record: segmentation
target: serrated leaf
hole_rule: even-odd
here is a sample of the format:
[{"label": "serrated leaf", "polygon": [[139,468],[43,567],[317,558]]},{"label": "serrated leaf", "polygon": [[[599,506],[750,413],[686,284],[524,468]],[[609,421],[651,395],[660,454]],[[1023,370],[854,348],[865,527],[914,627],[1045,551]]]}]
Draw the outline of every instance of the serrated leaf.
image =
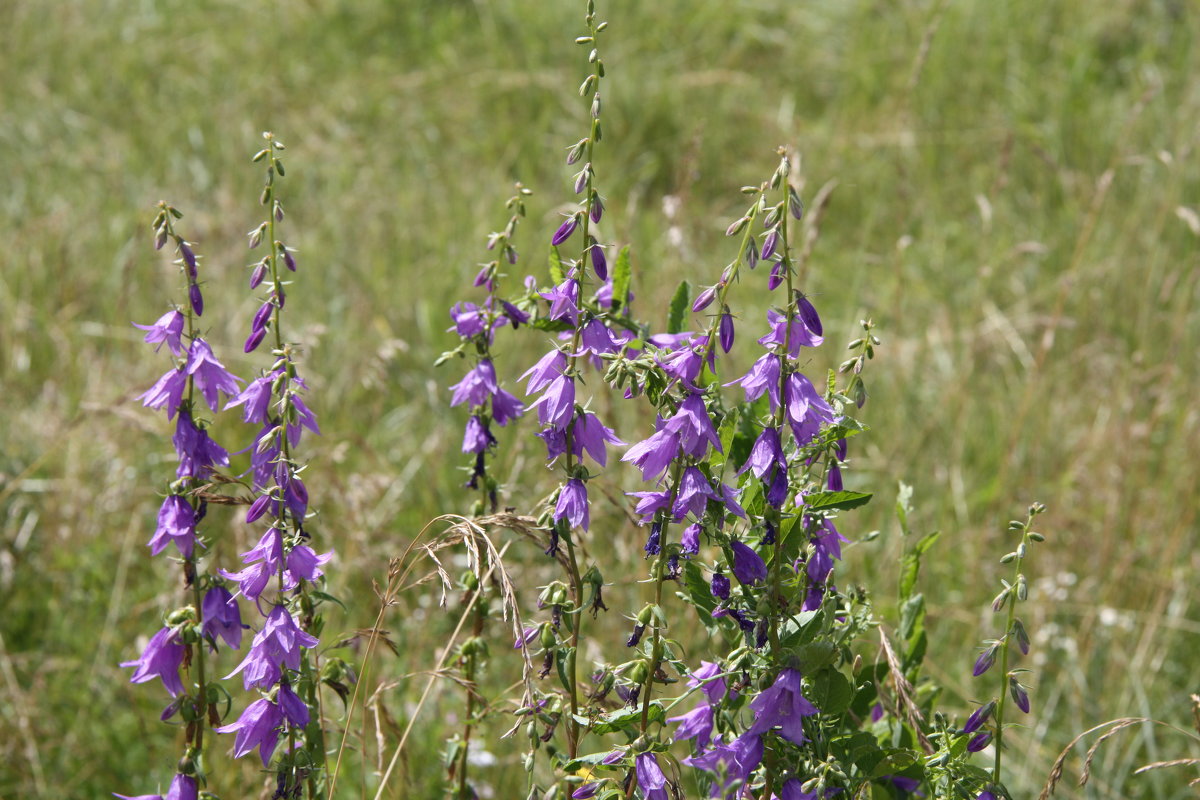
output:
[{"label": "serrated leaf", "polygon": [[667,332],[672,334],[679,333],[684,330],[685,315],[690,305],[690,283],[684,279],[678,286],[670,302],[668,319]]},{"label": "serrated leaf", "polygon": [[549,257],[549,268],[551,279],[556,287],[565,281],[565,275],[560,254],[557,246],[551,246]]},{"label": "serrated leaf", "polygon": [[632,271],[628,244],[619,251],[613,270],[612,308],[614,312],[624,306],[631,284]]},{"label": "serrated leaf", "polygon": [[838,671],[833,669],[827,669],[810,676],[810,690],[807,695],[813,703],[824,715],[838,716],[845,712],[849,706],[853,695],[853,690],[847,678]]},{"label": "serrated leaf", "polygon": [[805,500],[806,506],[813,511],[838,509],[843,510],[848,510],[864,505],[869,502],[873,495],[869,493],[846,491],[831,492],[827,491],[807,496]]},{"label": "serrated leaf", "polygon": [[683,570],[684,586],[693,605],[702,610],[710,617],[716,606],[716,598],[713,596],[708,582],[704,580],[703,573],[697,564],[691,561],[685,561]]}]

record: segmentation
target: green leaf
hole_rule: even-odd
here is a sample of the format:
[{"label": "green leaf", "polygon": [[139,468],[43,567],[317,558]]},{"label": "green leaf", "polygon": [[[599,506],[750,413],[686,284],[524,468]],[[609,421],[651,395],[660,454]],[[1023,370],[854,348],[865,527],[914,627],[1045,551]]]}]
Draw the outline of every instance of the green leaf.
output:
[{"label": "green leaf", "polygon": [[819,670],[832,664],[836,656],[836,647],[831,641],[813,641],[799,648],[797,652],[797,658],[801,672],[805,674],[814,674]]},{"label": "green leaf", "polygon": [[899,635],[907,642],[923,630],[926,613],[926,606],[923,594],[918,593],[906,600],[901,607],[901,617],[899,629]]},{"label": "green leaf", "polygon": [[813,511],[838,509],[849,510],[866,504],[872,497],[871,493],[847,491],[832,492],[827,491],[807,496],[806,501],[806,506]]},{"label": "green leaf", "polygon": [[822,616],[823,609],[801,612],[790,617],[784,621],[781,632],[781,646],[785,648],[793,648],[812,641],[821,630],[823,625]]},{"label": "green leaf", "polygon": [[795,561],[807,540],[804,535],[803,515],[798,515],[782,523],[782,533],[780,537],[780,545],[778,549],[778,557],[782,559],[784,564],[789,564]]},{"label": "green leaf", "polygon": [[530,321],[529,326],[534,329],[550,332],[559,332],[572,330],[572,326],[564,320],[552,320],[544,318],[537,318]]},{"label": "green leaf", "polygon": [[923,537],[909,550],[902,555],[901,562],[901,573],[899,583],[899,593],[901,600],[905,600],[911,596],[915,588],[920,566],[921,556],[931,548],[941,534],[934,532]]},{"label": "green leaf", "polygon": [[697,564],[690,560],[684,562],[684,586],[691,601],[696,607],[704,611],[707,617],[710,617],[716,606],[716,599],[712,594],[710,586],[704,578],[701,570]]},{"label": "green leaf", "polygon": [[[611,750],[606,750],[598,752],[579,756],[566,762],[561,768],[564,773],[573,773],[578,771],[580,767],[598,765],[611,754]],[[590,723],[590,719],[581,715],[576,715],[575,720],[581,725],[586,726]]]},{"label": "green leaf", "polygon": [[848,679],[839,671],[832,669],[826,669],[811,676],[808,697],[824,715],[837,716],[845,712],[849,706],[853,695],[853,690]]},{"label": "green leaf", "polygon": [[619,251],[613,271],[612,311],[617,312],[624,305],[631,285],[632,272],[629,252],[630,248],[627,244]]},{"label": "green leaf", "polygon": [[908,514],[912,511],[911,499],[913,491],[913,487],[900,481],[897,499],[895,507],[895,513],[900,525],[902,535],[907,536],[911,533],[908,524]]},{"label": "green leaf", "polygon": [[[612,732],[634,728],[640,725],[641,712],[639,708],[623,708],[603,716],[600,720],[593,724],[591,731],[597,734],[607,734]],[[661,722],[665,716],[662,704],[656,701],[651,703],[648,709],[648,722]]]},{"label": "green leaf", "polygon": [[883,751],[884,755],[875,765],[871,773],[871,777],[878,778],[896,774],[906,769],[918,761],[919,754],[911,750],[900,748],[894,748]]},{"label": "green leaf", "polygon": [[336,604],[345,610],[347,608],[340,599],[323,591],[317,590],[310,590],[309,593],[311,597],[319,601],[331,602]]},{"label": "green leaf", "polygon": [[566,671],[566,665],[569,660],[569,655],[572,649],[569,647],[562,647],[556,656],[556,661],[557,673],[561,684],[569,693],[571,690],[571,684]]},{"label": "green leaf", "polygon": [[690,305],[690,284],[685,280],[679,284],[670,302],[667,330],[668,333],[678,333],[684,330],[685,315]]},{"label": "green leaf", "polygon": [[560,254],[557,246],[550,247],[549,264],[549,269],[551,278],[555,286],[559,285],[565,281],[565,275]]}]

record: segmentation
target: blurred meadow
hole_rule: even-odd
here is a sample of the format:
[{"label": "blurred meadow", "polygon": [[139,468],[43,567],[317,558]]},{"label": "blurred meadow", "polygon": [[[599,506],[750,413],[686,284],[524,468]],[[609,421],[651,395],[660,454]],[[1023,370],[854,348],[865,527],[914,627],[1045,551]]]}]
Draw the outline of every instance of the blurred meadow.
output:
[{"label": "blurred meadow", "polygon": [[[744,204],[738,188],[768,176],[780,144],[802,155],[806,198],[836,179],[807,287],[825,318],[827,345],[814,355],[815,373],[835,364],[862,317],[874,318],[884,344],[868,372],[867,447],[855,449],[848,480],[877,494],[842,530],[854,540],[840,581],[866,584],[886,610],[894,593],[899,536],[892,512],[899,480],[914,486],[915,528],[943,531],[921,579],[931,610],[930,674],[968,710],[976,642],[994,632],[990,604],[1007,520],[1041,499],[1047,540],[1030,567],[1034,714],[1012,737],[1013,796],[1035,796],[1059,751],[1086,728],[1116,717],[1147,716],[1190,731],[1200,645],[1196,536],[1200,464],[1200,81],[1200,17],[1186,0],[846,1],[600,0],[609,23],[605,136],[596,159],[608,240],[633,244],[635,312],[654,318],[680,278],[710,283],[735,253],[723,230]],[[246,286],[245,232],[256,224],[261,171],[248,161],[268,129],[288,144],[287,223],[301,266],[288,300],[289,337],[301,341],[323,436],[305,444],[319,543],[336,548],[329,584],[350,609],[331,618],[330,633],[372,626],[388,563],[434,515],[469,509],[459,450],[463,413],[449,411],[447,386],[461,377],[461,362],[431,366],[452,343],[447,307],[477,294],[469,284],[516,179],[534,190],[514,275],[545,274],[546,246],[570,191],[564,149],[583,135],[581,3],[567,0],[227,0],[5,0],[0,3],[0,632],[0,797],[95,798],[168,780],[174,766],[170,732],[157,721],[162,691],[132,685],[117,664],[179,599],[179,582],[145,551],[171,458],[167,423],[132,400],[165,369],[129,322],[153,322],[180,293],[169,255],[152,250],[149,223],[160,198],[186,213],[178,227],[203,256],[209,335],[227,367],[245,378],[262,363],[240,353],[254,301]],[[341,785],[347,797],[373,785],[377,740],[395,743],[439,647],[457,619],[430,584],[408,591],[384,619],[400,655],[381,655],[365,690],[384,685]],[[1195,765],[1132,774],[1147,762],[1200,756],[1193,740],[1164,726],[1141,725],[1101,745],[1086,789],[1072,785],[1086,743],[1068,765],[1061,798],[1191,798]],[[439,797],[440,752],[461,693],[447,686],[444,702],[425,710],[387,797]],[[609,467],[610,507],[593,520],[597,543],[639,564],[641,535],[615,504],[637,477]],[[499,713],[488,731],[495,763],[476,767],[500,798],[519,796],[520,760],[494,737],[512,723]],[[510,558],[532,607],[541,553],[514,542]],[[210,524],[227,563],[250,532],[220,509]],[[519,425],[500,440],[516,469],[542,458]],[[528,510],[549,488],[526,477],[505,487],[502,503]],[[497,643],[488,679],[503,688],[519,676],[519,658]],[[214,749],[224,797],[240,796],[225,780],[240,770],[255,787],[254,764],[229,765],[224,741]],[[510,387],[538,351],[532,336],[499,367]],[[231,414],[216,431],[231,451],[249,444],[250,432]],[[617,658],[625,622],[615,611],[604,653]],[[630,442],[647,423],[634,419],[618,430]],[[640,591],[628,578],[613,596]]]}]

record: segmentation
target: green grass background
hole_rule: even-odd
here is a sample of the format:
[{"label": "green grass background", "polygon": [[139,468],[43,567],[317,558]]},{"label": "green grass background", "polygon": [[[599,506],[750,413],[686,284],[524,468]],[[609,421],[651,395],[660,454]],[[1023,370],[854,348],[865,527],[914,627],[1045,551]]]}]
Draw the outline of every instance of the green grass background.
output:
[{"label": "green grass background", "polygon": [[[733,254],[722,232],[743,201],[736,188],[769,175],[781,143],[802,154],[808,199],[828,179],[838,180],[810,276],[830,344],[813,358],[816,371],[834,364],[861,317],[874,317],[884,343],[868,374],[870,435],[853,453],[853,485],[876,489],[876,501],[842,528],[856,539],[877,528],[884,535],[852,549],[846,572],[888,602],[899,544],[889,513],[898,479],[915,485],[919,527],[944,531],[922,581],[932,607],[932,672],[962,710],[981,691],[968,674],[978,640],[995,632],[987,607],[998,577],[1004,522],[1035,498],[1049,504],[1045,544],[1030,567],[1035,713],[1013,739],[1013,786],[1029,797],[1073,735],[1112,717],[1143,714],[1189,729],[1200,625],[1195,595],[1200,318],[1197,10],[1184,0],[871,2],[601,1],[608,20],[605,135],[595,164],[608,207],[605,236],[633,244],[639,309],[652,315],[681,277],[710,282]],[[285,234],[302,262],[287,308],[290,338],[301,340],[324,436],[305,445],[321,537],[339,552],[330,574],[351,608],[332,627],[368,627],[374,618],[372,583],[430,516],[466,508],[457,450],[462,414],[445,409],[459,365],[429,366],[448,344],[446,307],[466,295],[486,234],[503,224],[502,201],[518,178],[536,191],[519,241],[526,270],[542,274],[545,244],[570,193],[563,148],[583,135],[581,3],[558,0],[303,0],[253,3],[212,0],[6,0],[0,4],[0,617],[0,797],[96,797],[166,785],[178,750],[156,717],[161,690],[131,686],[117,665],[180,597],[177,579],[144,549],[171,457],[164,420],[131,401],[165,369],[128,322],[154,320],[179,293],[168,257],[151,250],[148,225],[159,198],[187,213],[179,227],[205,257],[207,326],[228,367],[247,376],[263,363],[239,352],[254,302],[245,288],[245,232],[256,224],[260,173],[248,160],[269,128],[289,145]],[[1183,735],[1146,725],[1102,747],[1088,789],[1064,786],[1060,797],[1189,797],[1192,765],[1131,777],[1137,765],[1198,754]],[[426,667],[454,621],[430,608],[432,589],[416,591],[386,620],[403,656],[380,659],[381,705],[403,724],[420,684],[402,677]],[[425,716],[391,796],[438,797],[438,754],[458,693]],[[525,508],[546,490],[536,447],[509,433],[501,443],[530,476],[510,485],[505,502]],[[603,510],[614,557],[629,562],[614,596],[636,594],[638,532]],[[516,756],[492,740],[498,763],[477,773],[504,798],[520,791]],[[230,767],[218,747],[216,789],[226,798],[256,795],[253,765]],[[250,533],[226,516],[212,522],[226,564]],[[509,385],[541,343],[529,340],[505,355]],[[371,782],[372,755],[354,759],[345,797]],[[621,658],[617,610],[598,643],[607,658]],[[493,681],[505,686],[517,662],[497,645]],[[217,427],[222,443],[248,442],[248,432],[232,419]],[[533,586],[539,558],[514,555]],[[742,321],[743,346],[761,320]]]}]

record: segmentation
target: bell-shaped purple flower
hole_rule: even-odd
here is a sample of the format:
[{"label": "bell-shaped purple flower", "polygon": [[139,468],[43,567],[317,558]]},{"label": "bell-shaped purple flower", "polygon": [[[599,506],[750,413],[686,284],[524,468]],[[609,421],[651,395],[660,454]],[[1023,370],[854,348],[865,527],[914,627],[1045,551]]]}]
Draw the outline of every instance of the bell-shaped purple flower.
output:
[{"label": "bell-shaped purple flower", "polygon": [[215,412],[219,404],[219,391],[229,397],[233,397],[240,393],[239,379],[231,373],[217,360],[208,344],[202,338],[195,338],[190,346],[186,371],[193,379],[195,386],[199,389],[210,409]]},{"label": "bell-shaped purple flower", "polygon": [[637,755],[635,762],[638,785],[644,800],[671,800],[666,788],[666,779],[653,752],[645,752]]},{"label": "bell-shaped purple flower", "polygon": [[531,404],[530,408],[537,408],[540,423],[547,425],[560,429],[565,429],[574,411],[575,387],[573,379],[566,375],[561,375],[550,383],[541,397]]},{"label": "bell-shaped purple flower", "polygon": [[287,681],[283,681],[280,685],[276,700],[285,719],[295,727],[302,728],[308,724],[310,717],[310,712],[308,707],[304,702],[291,688]]},{"label": "bell-shaped purple flower", "polygon": [[572,443],[577,457],[581,457],[585,450],[601,467],[606,466],[606,443],[621,445],[626,444],[618,438],[613,430],[604,425],[598,417],[591,413],[583,413],[576,421],[572,429]]},{"label": "bell-shaped purple flower", "polygon": [[730,544],[734,558],[732,569],[735,576],[742,584],[749,585],[766,579],[768,573],[765,562],[757,552],[742,542],[733,539]]},{"label": "bell-shaped purple flower", "polygon": [[496,439],[491,433],[487,426],[478,415],[472,415],[468,420],[465,430],[461,448],[463,453],[479,453],[483,452],[496,443]]},{"label": "bell-shaped purple flower", "polygon": [[765,480],[768,473],[774,466],[786,470],[786,461],[782,448],[778,429],[767,427],[762,431],[753,446],[749,457],[746,462],[738,472],[739,475],[750,469],[759,478]]},{"label": "bell-shaped purple flower", "polygon": [[468,402],[471,407],[483,406],[491,396],[499,391],[494,368],[490,359],[481,359],[478,365],[469,371],[460,382],[450,387],[453,393],[451,403],[452,407]]},{"label": "bell-shaped purple flower", "polygon": [[992,739],[992,734],[989,732],[980,732],[970,739],[967,745],[968,752],[979,752],[986,748]]},{"label": "bell-shaped purple flower", "polygon": [[731,585],[729,579],[721,573],[715,573],[712,577],[710,590],[713,596],[721,600],[729,600]]},{"label": "bell-shaped purple flower", "polygon": [[705,748],[709,744],[713,728],[713,709],[708,703],[702,703],[691,711],[681,716],[668,718],[666,722],[678,723],[679,727],[676,730],[673,737],[674,741],[680,741],[694,738],[700,748]]},{"label": "bell-shaped purple flower", "polygon": [[664,424],[663,429],[679,435],[680,442],[685,452],[694,457],[704,457],[710,444],[717,452],[722,452],[721,443],[701,395],[693,393],[686,397],[675,414]]},{"label": "bell-shaped purple flower", "polygon": [[135,660],[121,663],[120,667],[131,667],[136,668],[130,680],[134,683],[143,683],[158,677],[172,697],[177,697],[185,691],[178,672],[184,656],[185,649],[177,634],[169,628],[161,628],[150,640],[140,657]]},{"label": "bell-shaped purple flower", "polygon": [[697,467],[691,466],[684,470],[677,490],[675,503],[672,510],[676,520],[682,520],[690,511],[697,519],[702,516],[709,499],[720,500],[719,496],[715,493],[709,481]]},{"label": "bell-shaped purple flower", "polygon": [[202,601],[203,633],[215,647],[216,637],[223,639],[229,647],[236,649],[240,648],[243,628],[248,627],[243,625],[238,604],[228,590],[222,586],[214,585],[206,593]]},{"label": "bell-shaped purple flower", "polygon": [[225,410],[238,406],[242,406],[242,418],[244,422],[250,423],[267,424],[269,417],[269,408],[272,397],[272,383],[279,376],[279,372],[274,372],[253,380],[235,397],[230,400],[225,406]]},{"label": "bell-shaped purple flower", "polygon": [[798,357],[801,346],[817,347],[824,341],[822,337],[809,330],[799,316],[793,317],[790,329],[787,323],[787,316],[772,309],[768,311],[768,321],[772,328],[771,332],[757,341],[765,347],[770,347],[774,345],[783,346],[786,340],[788,348],[788,354],[793,358]]},{"label": "bell-shaped purple flower", "polygon": [[772,686],[759,694],[749,703],[755,718],[747,733],[762,734],[779,726],[781,736],[794,744],[801,745],[807,740],[803,728],[803,718],[817,713],[817,709],[802,696],[801,689],[801,673],[795,669],[787,668],[781,672]]},{"label": "bell-shaped purple flower", "polygon": [[236,722],[216,728],[217,733],[227,733],[236,732],[234,748],[234,757],[239,758],[249,753],[258,747],[263,765],[267,766],[278,742],[283,716],[278,705],[264,698],[251,703]]},{"label": "bell-shaped purple flower", "polygon": [[195,511],[188,501],[179,495],[170,495],[164,499],[158,514],[156,532],[148,543],[152,555],[159,555],[169,542],[174,542],[181,555],[185,558],[191,558],[194,549],[196,517]]},{"label": "bell-shaped purple flower", "polygon": [[169,419],[173,419],[180,405],[187,382],[187,375],[184,369],[173,369],[162,375],[153,386],[137,398],[143,401],[144,407],[159,409],[166,407]]},{"label": "bell-shaped purple flower", "polygon": [[727,745],[723,743],[720,737],[714,740],[712,748],[702,754],[681,760],[683,764],[699,768],[718,775],[724,774],[724,782],[715,796],[720,796],[734,781],[746,781],[762,761],[763,747],[760,735],[746,733]]},{"label": "bell-shaped purple flower", "polygon": [[579,527],[585,530],[589,528],[590,516],[586,485],[580,479],[570,479],[561,491],[555,508],[554,515],[555,520],[567,520],[571,527]]},{"label": "bell-shaped purple flower", "polygon": [[284,574],[284,587],[286,591],[298,586],[301,580],[313,583],[322,576],[324,572],[319,568],[333,558],[333,551],[319,554],[306,545],[296,545],[288,554],[286,560],[287,569]]},{"label": "bell-shaped purple flower", "polygon": [[172,310],[161,317],[154,323],[150,325],[132,324],[136,327],[148,332],[144,338],[145,343],[156,344],[155,351],[158,352],[164,342],[172,354],[179,358],[183,353],[181,339],[184,323],[183,315],[177,310]]},{"label": "bell-shaped purple flower", "polygon": [[492,398],[492,415],[495,422],[503,427],[509,422],[522,416],[525,409],[524,404],[513,395],[503,389],[499,389]]},{"label": "bell-shaped purple flower", "polygon": [[680,436],[664,427],[648,438],[631,446],[621,460],[632,463],[641,470],[644,481],[656,479],[675,458],[679,450]]},{"label": "bell-shaped purple flower", "polygon": [[578,284],[573,278],[568,278],[548,292],[539,293],[542,298],[550,302],[551,306],[548,312],[548,318],[552,320],[567,320],[573,327],[578,325]]},{"label": "bell-shaped purple flower", "polygon": [[[303,428],[317,435],[321,434],[315,415],[300,396],[293,390],[288,398],[295,414],[295,421],[289,421],[286,427],[289,442],[292,447],[298,447]],[[296,383],[302,383],[298,378]]]},{"label": "bell-shaped purple flower", "polygon": [[989,718],[996,705],[995,701],[991,701],[976,709],[972,713],[968,718],[961,732],[967,734],[973,733],[980,729]]},{"label": "bell-shaped purple flower", "polygon": [[779,379],[781,366],[779,356],[772,353],[767,353],[758,359],[748,372],[741,378],[726,385],[740,384],[744,388],[746,402],[751,402],[757,399],[766,391],[770,399],[772,414],[777,409],[780,401],[780,383]]},{"label": "bell-shaped purple flower", "polygon": [[685,556],[689,556],[697,554],[699,550],[701,526],[700,523],[694,523],[683,530],[681,537],[681,554]]},{"label": "bell-shaped purple flower", "polygon": [[526,388],[526,395],[531,395],[539,392],[562,374],[567,365],[567,357],[561,350],[555,349],[545,354],[538,362],[521,376],[521,380],[529,378]]}]

